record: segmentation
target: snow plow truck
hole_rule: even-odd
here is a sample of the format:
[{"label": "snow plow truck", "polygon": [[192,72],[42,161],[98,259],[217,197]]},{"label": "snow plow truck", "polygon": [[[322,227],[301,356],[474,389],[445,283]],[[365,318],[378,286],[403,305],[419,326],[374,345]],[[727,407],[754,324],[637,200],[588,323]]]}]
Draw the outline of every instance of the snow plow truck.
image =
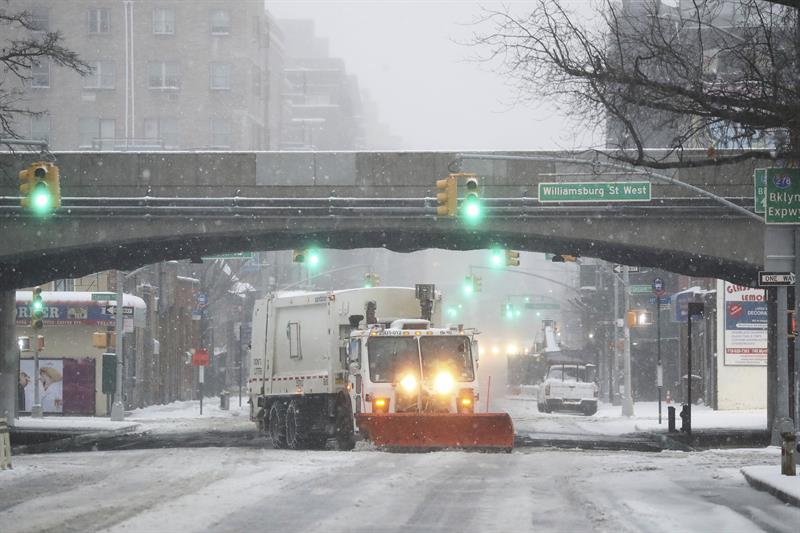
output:
[{"label": "snow plow truck", "polygon": [[254,303],[249,379],[250,417],[278,448],[303,449],[324,448],[329,439],[336,439],[338,449],[353,449],[358,435],[385,449],[477,448],[510,451],[515,437],[510,417],[505,413],[476,413],[479,395],[477,373],[477,348],[474,331],[457,327],[436,327],[440,322],[440,296],[431,285],[419,285],[415,288],[380,287],[320,292],[278,292]]}]

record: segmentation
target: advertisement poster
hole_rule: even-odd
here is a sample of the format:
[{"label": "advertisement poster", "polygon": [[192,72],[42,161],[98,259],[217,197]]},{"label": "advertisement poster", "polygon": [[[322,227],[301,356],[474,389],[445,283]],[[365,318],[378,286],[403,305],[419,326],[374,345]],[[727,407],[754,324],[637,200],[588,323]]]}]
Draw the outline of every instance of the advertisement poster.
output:
[{"label": "advertisement poster", "polygon": [[726,282],[724,286],[725,317],[724,356],[724,364],[728,366],[767,366],[767,325],[767,307],[765,291],[761,289],[756,289],[737,285]]},{"label": "advertisement poster", "polygon": [[[44,413],[62,413],[64,404],[63,399],[63,359],[40,359],[39,366],[40,400]],[[19,393],[19,412],[30,412],[34,402],[34,361],[30,359],[21,359],[20,364]]]}]

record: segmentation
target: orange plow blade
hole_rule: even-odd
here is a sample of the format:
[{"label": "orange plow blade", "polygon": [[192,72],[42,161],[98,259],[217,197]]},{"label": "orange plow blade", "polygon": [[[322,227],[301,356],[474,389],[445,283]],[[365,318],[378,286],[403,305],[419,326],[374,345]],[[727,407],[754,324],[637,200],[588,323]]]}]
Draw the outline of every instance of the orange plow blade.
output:
[{"label": "orange plow blade", "polygon": [[436,448],[495,449],[509,451],[513,448],[514,440],[513,424],[509,415],[505,413],[487,413],[465,414],[443,413],[396,413],[392,414],[356,414],[356,422],[361,433],[378,446],[403,449],[432,449]]}]

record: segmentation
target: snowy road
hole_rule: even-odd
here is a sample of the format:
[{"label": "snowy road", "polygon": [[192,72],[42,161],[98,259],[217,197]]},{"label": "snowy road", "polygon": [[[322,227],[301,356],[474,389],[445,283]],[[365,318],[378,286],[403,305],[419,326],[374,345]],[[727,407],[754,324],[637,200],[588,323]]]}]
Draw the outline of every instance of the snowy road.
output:
[{"label": "snowy road", "polygon": [[355,452],[301,452],[240,448],[170,449],[30,455],[15,457],[15,471],[0,473],[0,528],[3,532],[112,530],[117,531],[163,531],[394,532],[649,531],[795,531],[800,519],[800,509],[785,506],[771,496],[749,488],[738,470],[742,464],[778,464],[774,450],[732,450],[695,453],[669,452],[656,453],[523,450],[508,454],[445,452],[422,454],[390,454],[359,446]]}]

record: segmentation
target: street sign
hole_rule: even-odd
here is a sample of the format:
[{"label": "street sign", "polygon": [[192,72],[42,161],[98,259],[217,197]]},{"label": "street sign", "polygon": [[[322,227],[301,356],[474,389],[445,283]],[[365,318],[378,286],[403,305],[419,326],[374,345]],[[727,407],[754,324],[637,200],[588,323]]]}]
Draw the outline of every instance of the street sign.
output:
[{"label": "street sign", "polygon": [[[625,265],[614,265],[612,268],[613,272],[614,272],[618,274],[622,274],[624,266]],[[637,266],[628,266],[628,272],[630,273],[634,273],[639,272],[639,267]]]},{"label": "street sign", "polygon": [[[123,316],[133,317],[134,313],[134,309],[133,306],[123,306]],[[112,315],[116,315],[116,305],[106,305],[104,309],[105,314]]]},{"label": "street sign", "polygon": [[787,286],[791,286],[795,284],[795,274],[791,272],[769,272],[759,271],[759,286],[764,287]]},{"label": "street sign", "polygon": [[209,353],[207,349],[201,349],[196,349],[192,357],[192,366],[209,366]]},{"label": "street sign", "polygon": [[205,257],[201,258],[205,260],[224,259],[251,259],[253,256],[253,252],[235,252],[231,253],[226,253],[210,256]]},{"label": "street sign", "polygon": [[766,179],[767,169],[762,168],[760,169],[754,169],[754,209],[755,213],[761,214],[765,213],[766,199]]},{"label": "street sign", "polygon": [[671,302],[671,295],[663,295],[661,296],[650,296],[648,299],[648,303],[654,305],[658,302],[661,306],[668,306]]},{"label": "street sign", "polygon": [[621,182],[575,182],[553,183],[538,183],[538,199],[540,203],[575,202],[583,203],[592,202],[596,203],[615,202],[630,202],[651,201],[651,186],[650,182],[619,181]]},{"label": "street sign", "polygon": [[557,303],[539,302],[529,302],[525,304],[525,308],[535,310],[559,310],[561,305]]},{"label": "street sign", "polygon": [[198,294],[197,292],[196,300],[198,307],[203,307],[207,306],[208,302],[208,297],[206,293],[200,292]]},{"label": "street sign", "polygon": [[92,301],[102,301],[115,300],[117,296],[113,293],[92,293],[91,296]]},{"label": "street sign", "polygon": [[628,292],[631,294],[638,294],[649,293],[652,289],[650,285],[630,285],[628,288]]},{"label": "street sign", "polygon": [[651,287],[653,293],[657,296],[662,296],[665,292],[664,283],[662,278],[656,278],[653,279]]},{"label": "street sign", "polygon": [[766,175],[766,205],[765,222],[769,224],[800,224],[800,169],[794,168],[768,168]]}]

